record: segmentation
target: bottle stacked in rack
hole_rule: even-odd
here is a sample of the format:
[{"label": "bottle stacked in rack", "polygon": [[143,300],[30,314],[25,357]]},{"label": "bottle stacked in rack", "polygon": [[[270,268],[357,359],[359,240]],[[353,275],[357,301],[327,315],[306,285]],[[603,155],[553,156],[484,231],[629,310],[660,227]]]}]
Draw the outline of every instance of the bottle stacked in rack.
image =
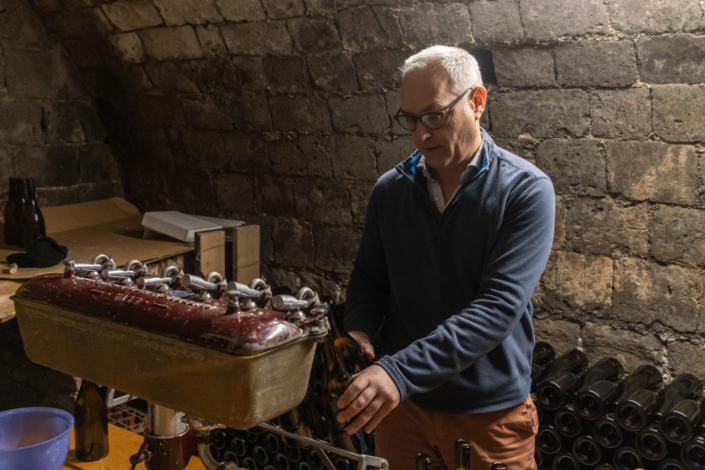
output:
[{"label": "bottle stacked in rack", "polygon": [[532,397],[538,410],[540,427],[536,439],[536,459],[539,470],[575,470],[587,468],[599,470],[634,470],[638,468],[658,470],[705,470],[705,436],[703,382],[690,374],[681,374],[665,384],[660,371],[651,365],[642,365],[626,376],[620,363],[615,358],[604,358],[590,367],[584,354],[577,350],[570,351],[557,358],[549,344],[537,342],[532,370]]}]

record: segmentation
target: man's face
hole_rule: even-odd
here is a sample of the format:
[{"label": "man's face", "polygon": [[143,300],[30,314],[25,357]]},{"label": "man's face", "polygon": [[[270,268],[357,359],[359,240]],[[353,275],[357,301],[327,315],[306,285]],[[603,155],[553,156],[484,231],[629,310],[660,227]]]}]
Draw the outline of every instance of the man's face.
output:
[{"label": "man's face", "polygon": [[[486,93],[483,87],[472,90],[461,99],[447,115],[444,123],[440,129],[429,130],[418,120],[416,129],[410,133],[416,146],[424,155],[429,166],[437,170],[449,168],[462,162],[471,155],[480,139],[479,120],[484,106]],[[400,92],[400,103],[402,112],[417,117],[429,112],[440,112],[460,96],[453,91],[451,78],[442,67],[431,67],[409,73],[402,80]]]}]

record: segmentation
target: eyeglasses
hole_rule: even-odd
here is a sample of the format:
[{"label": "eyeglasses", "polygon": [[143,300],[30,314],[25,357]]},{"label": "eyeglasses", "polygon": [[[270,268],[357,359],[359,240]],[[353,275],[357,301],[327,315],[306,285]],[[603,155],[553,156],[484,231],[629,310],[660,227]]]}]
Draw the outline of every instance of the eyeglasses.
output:
[{"label": "eyeglasses", "polygon": [[412,131],[416,130],[418,120],[429,130],[435,130],[440,128],[444,123],[447,115],[452,109],[473,87],[471,87],[466,90],[454,101],[447,107],[439,112],[432,112],[423,114],[420,116],[416,116],[405,114],[400,109],[394,118],[404,130]]}]

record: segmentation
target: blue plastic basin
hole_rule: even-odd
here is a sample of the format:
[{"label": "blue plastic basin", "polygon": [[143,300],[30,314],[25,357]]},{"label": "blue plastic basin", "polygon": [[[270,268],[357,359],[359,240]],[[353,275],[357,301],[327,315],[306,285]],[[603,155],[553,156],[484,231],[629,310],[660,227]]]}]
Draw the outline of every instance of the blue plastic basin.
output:
[{"label": "blue plastic basin", "polygon": [[46,407],[33,407],[9,410],[0,413],[0,470],[60,470],[67,457],[70,439],[70,432],[74,422],[73,415],[63,410]]}]

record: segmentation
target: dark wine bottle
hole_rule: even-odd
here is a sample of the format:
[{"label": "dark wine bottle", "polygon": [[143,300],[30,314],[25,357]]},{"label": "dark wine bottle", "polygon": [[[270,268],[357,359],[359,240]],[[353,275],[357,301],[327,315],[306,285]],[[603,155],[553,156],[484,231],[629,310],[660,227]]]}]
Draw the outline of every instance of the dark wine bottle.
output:
[{"label": "dark wine bottle", "polygon": [[297,447],[286,445],[285,444],[284,453],[289,462],[295,463],[301,460],[302,454],[301,450]]},{"label": "dark wine bottle", "polygon": [[681,401],[672,408],[669,412],[665,413],[660,422],[660,428],[662,433],[666,439],[672,442],[681,444],[687,442],[693,435],[697,426],[702,422],[705,408],[705,397],[701,397],[697,400],[691,399],[686,399]]},{"label": "dark wine bottle", "polygon": [[686,467],[690,470],[701,470],[705,469],[705,435],[697,435],[681,447],[681,460]]},{"label": "dark wine bottle", "polygon": [[230,448],[234,454],[239,457],[243,457],[247,454],[247,450],[248,446],[246,441],[240,437],[236,436],[231,439]]},{"label": "dark wine bottle", "polygon": [[235,465],[239,467],[240,465],[240,458],[233,452],[229,450],[227,450],[223,453],[222,457],[222,461],[227,462],[231,462],[235,463]]},{"label": "dark wine bottle", "polygon": [[456,470],[469,470],[469,456],[470,446],[467,440],[460,439],[455,442],[454,450],[455,448],[455,466]]},{"label": "dark wine bottle", "polygon": [[545,379],[548,380],[554,376],[563,372],[579,372],[588,367],[588,358],[584,353],[576,349],[573,349],[556,358],[548,367],[545,375]]},{"label": "dark wine bottle", "polygon": [[568,452],[561,452],[554,457],[553,462],[553,470],[580,470],[580,465],[576,458],[572,453]]},{"label": "dark wine bottle", "polygon": [[331,305],[331,311],[328,317],[331,325],[331,334],[333,335],[334,345],[341,357],[346,368],[353,374],[355,374],[368,367],[369,363],[357,341],[350,336],[342,325],[341,319],[345,308],[345,304],[338,304],[331,298],[322,299]]},{"label": "dark wine bottle", "polygon": [[325,419],[318,409],[313,389],[309,386],[303,401],[297,408],[303,422],[306,425],[313,436],[318,439],[324,439],[328,433],[327,425]]},{"label": "dark wine bottle", "polygon": [[306,455],[306,460],[310,467],[314,470],[322,470],[325,465],[319,454],[313,449],[310,449]]},{"label": "dark wine bottle", "polygon": [[25,238],[25,214],[27,210],[27,203],[24,180],[20,179],[16,179],[15,185],[16,189],[15,222],[15,226],[17,231],[16,238],[17,244],[18,246],[28,248],[24,246]]},{"label": "dark wine bottle", "polygon": [[637,435],[635,442],[635,447],[641,456],[648,460],[654,461],[658,461],[666,457],[669,449],[668,443],[660,431],[659,426],[652,424],[641,430]]},{"label": "dark wine bottle", "polygon": [[215,447],[221,450],[226,448],[228,441],[228,439],[223,429],[214,429],[210,435],[210,439],[211,443],[215,445]]},{"label": "dark wine bottle", "polygon": [[543,454],[540,449],[536,445],[535,447],[534,458],[536,465],[540,467],[544,462],[544,459]]},{"label": "dark wine bottle", "polygon": [[88,462],[100,460],[109,453],[108,429],[107,408],[96,384],[87,380],[83,380],[77,398],[74,411],[75,423],[74,427],[76,458],[81,461]]},{"label": "dark wine bottle", "polygon": [[276,454],[273,459],[273,466],[274,466],[276,470],[291,470],[290,464],[288,459],[286,455],[279,453],[281,454]]},{"label": "dark wine bottle", "polygon": [[563,439],[557,430],[553,426],[547,425],[543,425],[539,427],[536,439],[536,443],[544,454],[552,455],[556,454],[561,450],[563,443]]},{"label": "dark wine bottle", "polygon": [[593,430],[593,435],[600,445],[606,448],[611,449],[619,447],[622,443],[624,439],[624,433],[621,427],[616,420],[613,413],[608,413],[596,421]]},{"label": "dark wine bottle", "polygon": [[333,459],[333,463],[336,469],[337,470],[352,470],[350,464],[348,460],[342,457],[338,457]]},{"label": "dark wine bottle", "polygon": [[8,245],[18,245],[17,234],[17,230],[15,216],[17,194],[16,187],[16,182],[15,178],[9,178],[9,185],[8,200],[4,212],[4,231],[5,243]]},{"label": "dark wine bottle", "polygon": [[208,451],[213,459],[214,460],[218,462],[220,462],[223,460],[222,455],[222,451],[212,442],[208,444]]},{"label": "dark wine bottle", "polygon": [[27,208],[25,214],[24,229],[24,246],[26,250],[30,250],[35,241],[40,238],[46,236],[46,232],[44,218],[37,202],[34,180],[30,178],[27,181]]},{"label": "dark wine bottle", "polygon": [[268,453],[273,455],[278,453],[281,448],[282,442],[279,437],[272,433],[269,432],[264,434],[262,441],[263,446],[264,446]]},{"label": "dark wine bottle", "polygon": [[662,382],[662,375],[653,365],[641,365],[619,383],[608,381],[598,381],[579,391],[576,396],[576,411],[584,418],[588,420],[595,420],[605,413],[615,404],[628,397],[638,390],[645,389],[652,389]]},{"label": "dark wine bottle", "polygon": [[615,470],[615,467],[612,465],[608,463],[603,463],[596,466],[595,466],[593,470]]},{"label": "dark wine bottle", "polygon": [[425,454],[418,454],[415,458],[415,470],[430,470],[431,468],[431,461],[429,456]]},{"label": "dark wine bottle", "polygon": [[601,360],[588,369],[584,374],[580,375],[570,372],[563,372],[545,380],[538,386],[537,395],[542,406],[549,410],[555,410],[568,401],[576,391],[580,389],[581,385],[584,387],[601,380],[615,380],[623,371],[623,367],[619,361],[613,358],[609,357]]},{"label": "dark wine bottle", "polygon": [[295,470],[311,470],[311,468],[304,460],[300,461],[295,465]]},{"label": "dark wine bottle", "polygon": [[545,342],[537,342],[534,347],[533,351],[531,372],[532,390],[534,389],[536,384],[542,380],[548,370],[549,365],[555,360],[555,352],[552,346]]},{"label": "dark wine bottle", "polygon": [[507,470],[507,466],[504,463],[500,462],[496,462],[492,464],[490,468],[492,470]]},{"label": "dark wine bottle", "polygon": [[257,470],[257,466],[256,462],[253,458],[248,456],[242,459],[242,468],[249,470]]},{"label": "dark wine bottle", "polygon": [[355,453],[364,453],[366,449],[365,443],[360,431],[352,435],[347,434],[346,429],[347,423],[340,423],[336,418],[339,412],[337,402],[352,380],[351,374],[347,371],[339,354],[335,348],[333,339],[329,334],[325,339],[323,351],[324,357],[324,375],[322,395],[325,418],[328,425],[331,443],[336,447]]},{"label": "dark wine bottle", "polygon": [[583,427],[582,418],[577,413],[573,404],[568,404],[563,406],[557,410],[554,416],[554,425],[560,434],[567,437],[575,437],[581,433]]},{"label": "dark wine bottle", "polygon": [[[276,421],[283,430],[303,437],[312,438],[312,434],[309,427],[304,421],[298,407],[297,407],[277,417]],[[296,440],[284,437],[284,442],[290,446],[303,447],[307,447],[307,445]]]},{"label": "dark wine bottle", "polygon": [[257,464],[261,466],[266,466],[269,462],[269,455],[265,448],[261,446],[254,446],[252,450],[252,456]]},{"label": "dark wine bottle", "polygon": [[684,464],[678,460],[674,459],[667,459],[660,462],[656,470],[687,470]]},{"label": "dark wine bottle", "polygon": [[593,466],[599,463],[603,460],[607,460],[605,455],[601,447],[595,438],[589,435],[582,435],[574,440],[572,448],[573,453],[578,462],[581,464],[589,466]]},{"label": "dark wine bottle", "polygon": [[618,405],[616,415],[619,424],[625,429],[632,431],[640,431],[650,420],[658,421],[662,415],[680,401],[690,397],[695,393],[702,394],[702,382],[690,374],[680,374],[664,388],[658,391],[639,390]]},{"label": "dark wine bottle", "polygon": [[643,459],[633,447],[625,447],[621,447],[616,450],[613,457],[613,462],[617,470],[630,470],[643,469],[645,465]]}]

